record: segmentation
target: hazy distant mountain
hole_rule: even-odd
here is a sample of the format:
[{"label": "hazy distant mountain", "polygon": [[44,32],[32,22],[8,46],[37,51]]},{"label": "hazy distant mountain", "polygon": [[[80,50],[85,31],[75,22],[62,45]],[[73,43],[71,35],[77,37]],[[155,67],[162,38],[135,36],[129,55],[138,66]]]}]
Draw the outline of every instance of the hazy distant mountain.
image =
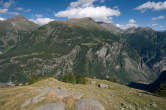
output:
[{"label": "hazy distant mountain", "polygon": [[39,27],[38,25],[33,23],[34,22],[29,21],[24,17],[20,15],[13,17],[8,19],[4,21],[0,21],[0,48],[1,54],[3,51],[3,53],[7,51],[8,51],[9,48],[13,47],[16,43],[22,39],[23,39],[23,37],[27,36],[27,34],[36,29]]}]

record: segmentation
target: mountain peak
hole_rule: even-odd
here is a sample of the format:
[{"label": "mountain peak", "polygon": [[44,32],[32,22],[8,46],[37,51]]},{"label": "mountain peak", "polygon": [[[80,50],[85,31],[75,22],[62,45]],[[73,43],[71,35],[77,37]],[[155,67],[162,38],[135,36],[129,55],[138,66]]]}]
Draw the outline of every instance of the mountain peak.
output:
[{"label": "mountain peak", "polygon": [[11,24],[14,29],[24,31],[28,31],[33,30],[39,27],[38,25],[30,21],[23,16],[22,15],[18,15],[11,18],[9,18],[8,17],[7,22]]},{"label": "mountain peak", "polygon": [[54,21],[50,23],[52,24],[57,23],[61,23],[66,24],[71,27],[80,27],[84,28],[93,29],[105,30],[105,28],[104,28],[93,20],[92,18],[86,17],[84,18],[72,18],[65,21]]},{"label": "mountain peak", "polygon": [[16,21],[17,19],[17,21],[22,20],[27,20],[24,16],[20,15],[19,15],[6,19],[9,21],[14,21],[12,20]]}]

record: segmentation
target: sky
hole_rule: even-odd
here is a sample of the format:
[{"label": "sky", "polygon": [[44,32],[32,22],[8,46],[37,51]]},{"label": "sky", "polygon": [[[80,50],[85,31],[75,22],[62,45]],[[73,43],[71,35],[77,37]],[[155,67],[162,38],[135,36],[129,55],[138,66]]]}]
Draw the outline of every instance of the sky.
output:
[{"label": "sky", "polygon": [[52,21],[57,20],[64,20],[72,18],[80,18],[89,17],[95,20],[96,21],[100,21],[108,23],[111,23],[122,29],[126,29],[132,27],[150,27],[154,29],[155,30],[166,30],[166,0],[0,0],[0,20],[6,20],[6,19],[16,15],[20,14],[24,16],[28,19],[40,25],[44,25]]}]

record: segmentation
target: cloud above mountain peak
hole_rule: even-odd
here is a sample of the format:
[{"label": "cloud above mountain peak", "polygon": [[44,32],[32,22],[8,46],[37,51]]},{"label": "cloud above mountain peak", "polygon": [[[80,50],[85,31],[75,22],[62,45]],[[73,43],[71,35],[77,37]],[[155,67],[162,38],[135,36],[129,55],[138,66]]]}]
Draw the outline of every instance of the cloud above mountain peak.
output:
[{"label": "cloud above mountain peak", "polygon": [[[100,0],[79,0],[75,2],[71,2],[69,6],[66,10],[62,11],[60,11],[56,13],[55,14],[56,17],[60,17],[75,18],[80,18],[89,17],[95,20],[96,21],[101,21],[109,23],[111,23],[113,15],[114,16],[120,16],[120,11],[117,9],[112,9],[105,6],[95,6],[94,3]],[[104,2],[103,0],[99,2]]]}]

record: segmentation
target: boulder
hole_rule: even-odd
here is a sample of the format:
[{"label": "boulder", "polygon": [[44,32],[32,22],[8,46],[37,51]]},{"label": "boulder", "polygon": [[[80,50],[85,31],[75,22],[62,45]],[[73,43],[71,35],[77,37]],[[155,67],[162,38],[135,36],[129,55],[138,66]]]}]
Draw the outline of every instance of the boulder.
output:
[{"label": "boulder", "polygon": [[65,103],[61,102],[56,102],[58,103],[52,103],[40,106],[40,107],[33,109],[36,110],[65,110]]},{"label": "boulder", "polygon": [[101,103],[100,104],[97,100],[90,98],[85,98],[87,99],[82,99],[75,103],[77,104],[75,105],[75,107],[76,105],[75,110],[105,110]]},{"label": "boulder", "polygon": [[98,84],[98,87],[103,88],[109,88],[109,86],[105,84]]},{"label": "boulder", "polygon": [[91,81],[91,85],[96,85],[96,81]]}]

